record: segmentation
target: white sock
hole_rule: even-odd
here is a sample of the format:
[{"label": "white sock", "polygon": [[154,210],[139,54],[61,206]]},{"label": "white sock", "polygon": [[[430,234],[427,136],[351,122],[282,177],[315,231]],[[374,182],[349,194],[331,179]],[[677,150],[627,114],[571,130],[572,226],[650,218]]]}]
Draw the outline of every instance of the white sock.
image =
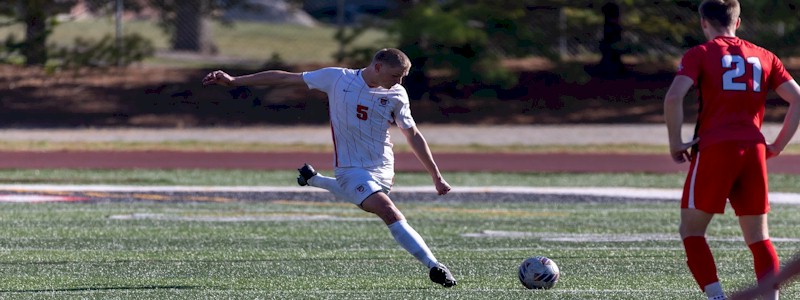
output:
[{"label": "white sock", "polygon": [[725,298],[723,290],[720,282],[715,282],[705,286],[704,290],[709,300],[724,300]]},{"label": "white sock", "polygon": [[391,224],[387,226],[394,238],[402,247],[416,258],[429,269],[436,266],[438,262],[431,252],[430,250],[421,237],[404,219]]},{"label": "white sock", "polygon": [[318,173],[318,174],[314,176],[307,180],[308,185],[320,188],[327,190],[332,193],[338,198],[345,199],[343,190],[334,177],[328,177]]}]

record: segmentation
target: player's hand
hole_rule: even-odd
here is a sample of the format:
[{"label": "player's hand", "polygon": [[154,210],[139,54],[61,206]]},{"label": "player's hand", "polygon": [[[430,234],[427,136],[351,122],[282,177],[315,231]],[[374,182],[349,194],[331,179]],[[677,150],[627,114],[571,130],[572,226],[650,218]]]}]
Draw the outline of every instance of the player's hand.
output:
[{"label": "player's hand", "polygon": [[434,182],[438,195],[444,195],[448,193],[451,189],[451,186],[442,178],[438,178],[438,179],[434,181]]},{"label": "player's hand", "polygon": [[779,149],[778,147],[773,144],[770,144],[766,145],[766,158],[769,159],[777,156],[781,153],[783,149]]},{"label": "player's hand", "polygon": [[695,138],[695,139],[687,143],[683,143],[678,145],[670,145],[670,151],[672,159],[677,163],[683,163],[689,161],[691,161],[692,157],[688,150],[693,146],[699,142],[699,138]]},{"label": "player's hand", "polygon": [[218,70],[210,73],[205,76],[202,81],[202,84],[206,86],[216,84],[226,86],[233,86],[233,77],[229,75],[223,71]]}]

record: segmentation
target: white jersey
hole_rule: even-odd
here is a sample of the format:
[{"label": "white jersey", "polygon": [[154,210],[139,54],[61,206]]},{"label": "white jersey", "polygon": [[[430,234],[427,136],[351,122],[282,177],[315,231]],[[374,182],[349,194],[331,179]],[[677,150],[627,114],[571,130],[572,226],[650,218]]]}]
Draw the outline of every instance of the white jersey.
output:
[{"label": "white jersey", "polygon": [[393,165],[394,159],[389,133],[389,129],[392,123],[396,123],[398,127],[406,129],[413,127],[415,123],[412,117],[407,93],[404,87],[396,85],[389,89],[381,87],[372,88],[368,87],[361,74],[362,70],[358,70],[332,67],[302,73],[302,77],[310,89],[318,89],[328,94],[330,120],[335,151],[334,156],[334,167],[360,167],[365,168],[389,165]]}]

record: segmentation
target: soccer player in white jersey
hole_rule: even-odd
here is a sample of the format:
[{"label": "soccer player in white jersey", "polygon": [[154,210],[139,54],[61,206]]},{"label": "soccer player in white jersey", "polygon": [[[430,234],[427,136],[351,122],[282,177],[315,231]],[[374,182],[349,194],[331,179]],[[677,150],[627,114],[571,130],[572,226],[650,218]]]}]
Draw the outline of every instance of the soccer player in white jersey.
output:
[{"label": "soccer player in white jersey", "polygon": [[411,65],[408,57],[400,50],[391,48],[378,50],[369,66],[362,69],[352,69],[331,67],[308,72],[296,73],[277,70],[270,70],[242,76],[232,76],[222,71],[213,71],[203,78],[203,85],[219,84],[225,86],[269,85],[286,84],[305,84],[310,88],[325,92],[328,96],[330,117],[335,151],[334,156],[335,178],[323,176],[306,164],[299,171],[298,184],[323,188],[331,192],[338,198],[348,200],[368,212],[375,214],[383,220],[396,241],[405,249],[429,269],[429,276],[432,281],[447,287],[455,286],[457,282],[448,268],[436,259],[422,238],[406,221],[404,216],[388,196],[393,183],[394,171],[394,156],[388,130],[394,123],[401,129],[413,151],[430,175],[438,195],[444,195],[450,191],[450,186],[443,178],[436,164],[426,141],[418,129],[411,114],[407,93],[401,82],[408,73]]}]

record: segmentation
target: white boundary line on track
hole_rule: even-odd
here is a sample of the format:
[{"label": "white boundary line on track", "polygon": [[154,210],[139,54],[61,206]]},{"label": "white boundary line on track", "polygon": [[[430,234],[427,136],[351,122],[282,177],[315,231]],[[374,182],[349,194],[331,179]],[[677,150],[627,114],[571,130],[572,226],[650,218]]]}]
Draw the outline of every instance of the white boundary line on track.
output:
[{"label": "white boundary line on track", "polygon": [[[0,186],[0,191],[26,191],[33,192],[40,191],[47,192],[62,191],[85,192],[327,192],[323,189],[304,187],[245,186],[136,186],[114,185],[25,185],[4,184]],[[539,187],[501,186],[489,186],[485,187],[457,187],[450,192],[454,194],[463,193],[482,193],[539,194],[562,195],[576,195],[640,199],[679,200],[682,192],[680,189],[668,189],[600,187]],[[770,192],[770,203],[792,204],[800,205],[800,194],[793,193]],[[435,193],[431,186],[412,186],[410,187],[396,187],[391,191],[398,193],[418,192],[423,193]]]}]

